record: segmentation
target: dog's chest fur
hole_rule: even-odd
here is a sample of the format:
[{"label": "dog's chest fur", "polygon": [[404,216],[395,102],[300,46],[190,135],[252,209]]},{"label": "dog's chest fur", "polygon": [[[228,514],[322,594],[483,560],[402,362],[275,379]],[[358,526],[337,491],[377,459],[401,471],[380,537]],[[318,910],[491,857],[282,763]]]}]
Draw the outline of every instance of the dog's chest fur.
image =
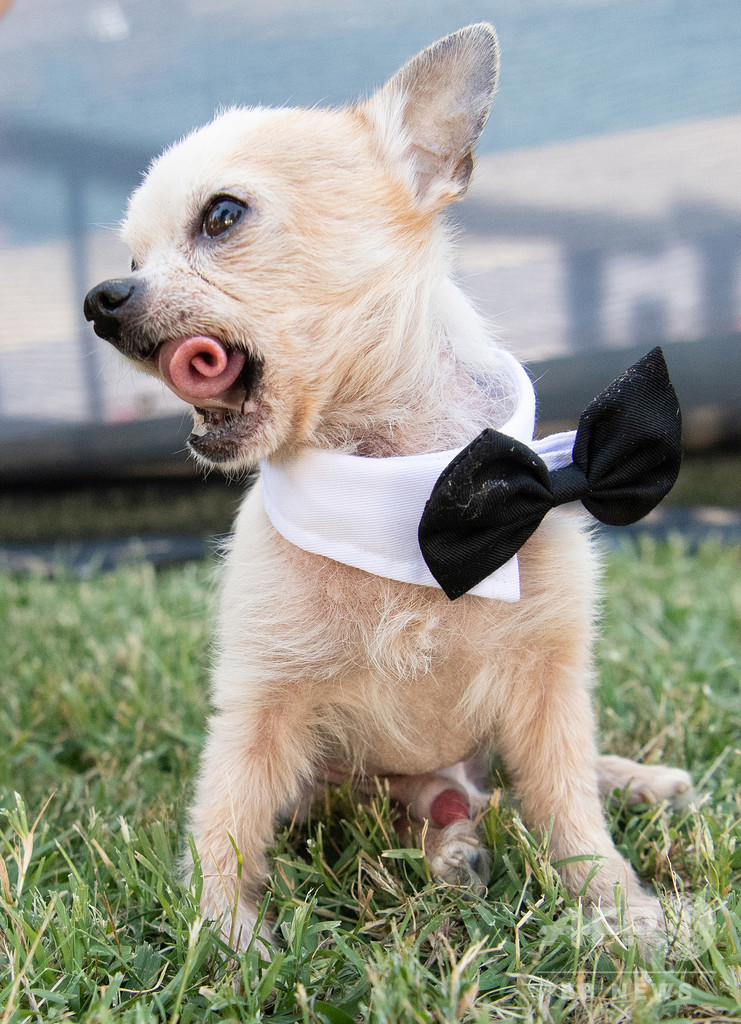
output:
[{"label": "dog's chest fur", "polygon": [[440,590],[384,579],[299,549],[280,537],[266,518],[257,486],[244,502],[225,566],[220,623],[221,654],[214,695],[215,706],[228,706],[237,699],[282,713],[288,699],[291,715],[300,706],[306,719],[312,721],[328,756],[371,773],[415,773],[437,769],[464,760],[481,747],[496,720],[498,704],[522,692],[530,692],[535,674],[547,673],[553,660],[581,659],[591,634],[593,558],[578,521],[570,515],[552,516],[520,554],[523,598],[514,604],[470,597],[451,604]]}]

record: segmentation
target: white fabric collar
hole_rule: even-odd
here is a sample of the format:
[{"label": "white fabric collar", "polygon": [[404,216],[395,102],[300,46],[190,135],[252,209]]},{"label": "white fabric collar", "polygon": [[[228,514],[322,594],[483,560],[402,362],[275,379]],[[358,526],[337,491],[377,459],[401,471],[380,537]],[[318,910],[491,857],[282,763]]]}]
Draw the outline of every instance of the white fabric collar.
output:
[{"label": "white fabric collar", "polygon": [[[417,540],[418,523],[436,480],[460,450],[383,458],[371,458],[324,450],[310,450],[287,462],[260,462],[263,506],[273,526],[290,542],[303,549],[383,577],[424,586],[439,587],[423,559]],[[501,353],[514,380],[517,398],[515,413],[499,430],[531,446],[552,470],[571,462],[574,430],[534,442],[535,396],[531,380],[519,362],[507,353]],[[519,565],[516,556],[469,592],[474,595],[513,602],[520,599]]]}]

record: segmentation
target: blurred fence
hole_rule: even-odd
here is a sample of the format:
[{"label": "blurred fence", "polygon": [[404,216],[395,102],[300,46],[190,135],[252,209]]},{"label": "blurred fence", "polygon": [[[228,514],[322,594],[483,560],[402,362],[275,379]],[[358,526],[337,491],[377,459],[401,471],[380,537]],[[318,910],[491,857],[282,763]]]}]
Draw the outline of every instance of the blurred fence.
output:
[{"label": "blurred fence", "polygon": [[519,0],[398,5],[384,0],[279,0],[269,3],[207,0],[27,0],[12,7],[0,29],[0,476],[59,475],[182,465],[187,421],[182,405],[154,379],[137,375],[94,335],[80,314],[83,295],[97,280],[127,272],[128,256],[114,227],[150,158],[162,147],[208,117],[222,103],[340,102],[371,90],[417,49],[468,21],[490,19],[500,31],[503,55],[500,95],[485,135],[472,194],[455,212],[461,228],[460,277],[507,345],[532,366],[544,419],[567,422],[633,355],[659,342],[665,346],[685,412],[690,444],[741,438],[741,78],[736,71],[741,39],[741,5],[731,0]]}]

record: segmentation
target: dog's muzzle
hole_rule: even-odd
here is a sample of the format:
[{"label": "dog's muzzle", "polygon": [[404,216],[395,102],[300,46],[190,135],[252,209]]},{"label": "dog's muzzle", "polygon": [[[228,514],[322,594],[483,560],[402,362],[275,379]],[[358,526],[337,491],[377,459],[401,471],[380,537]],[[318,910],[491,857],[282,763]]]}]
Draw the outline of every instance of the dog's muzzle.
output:
[{"label": "dog's muzzle", "polygon": [[141,347],[132,344],[127,336],[129,331],[132,319],[140,305],[145,289],[144,282],[133,277],[105,280],[89,291],[84,301],[84,315],[88,321],[92,321],[94,330],[97,335],[113,344],[126,355],[144,357],[149,353],[132,350]]},{"label": "dog's muzzle", "polygon": [[187,442],[188,446],[204,463],[213,465],[238,462],[259,420],[261,408],[259,400],[263,366],[262,359],[246,351],[246,346],[230,345],[221,339],[207,335],[183,333],[171,338],[154,332],[147,307],[149,299],[146,282],[139,274],[131,277],[105,280],[89,291],[84,301],[84,315],[92,323],[96,334],[111,343],[125,356],[157,376],[181,399],[194,407],[197,415],[193,431]]}]

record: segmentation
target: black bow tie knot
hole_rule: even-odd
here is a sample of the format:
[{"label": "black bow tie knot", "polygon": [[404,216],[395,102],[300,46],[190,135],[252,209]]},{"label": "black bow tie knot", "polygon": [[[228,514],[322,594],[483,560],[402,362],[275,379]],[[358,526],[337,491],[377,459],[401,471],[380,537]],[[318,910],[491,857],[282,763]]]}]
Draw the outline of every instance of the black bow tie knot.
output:
[{"label": "black bow tie knot", "polygon": [[461,596],[509,560],[528,539],[551,508],[579,499],[593,516],[608,525],[625,525],[635,522],[652,510],[673,486],[681,463],[681,415],[662,352],[658,346],[635,364],[592,401],[579,420],[570,465],[551,471],[532,449],[507,435],[488,428],[462,450],[441,474],[426,505],[419,527],[419,544],[429,569],[451,600]]}]

